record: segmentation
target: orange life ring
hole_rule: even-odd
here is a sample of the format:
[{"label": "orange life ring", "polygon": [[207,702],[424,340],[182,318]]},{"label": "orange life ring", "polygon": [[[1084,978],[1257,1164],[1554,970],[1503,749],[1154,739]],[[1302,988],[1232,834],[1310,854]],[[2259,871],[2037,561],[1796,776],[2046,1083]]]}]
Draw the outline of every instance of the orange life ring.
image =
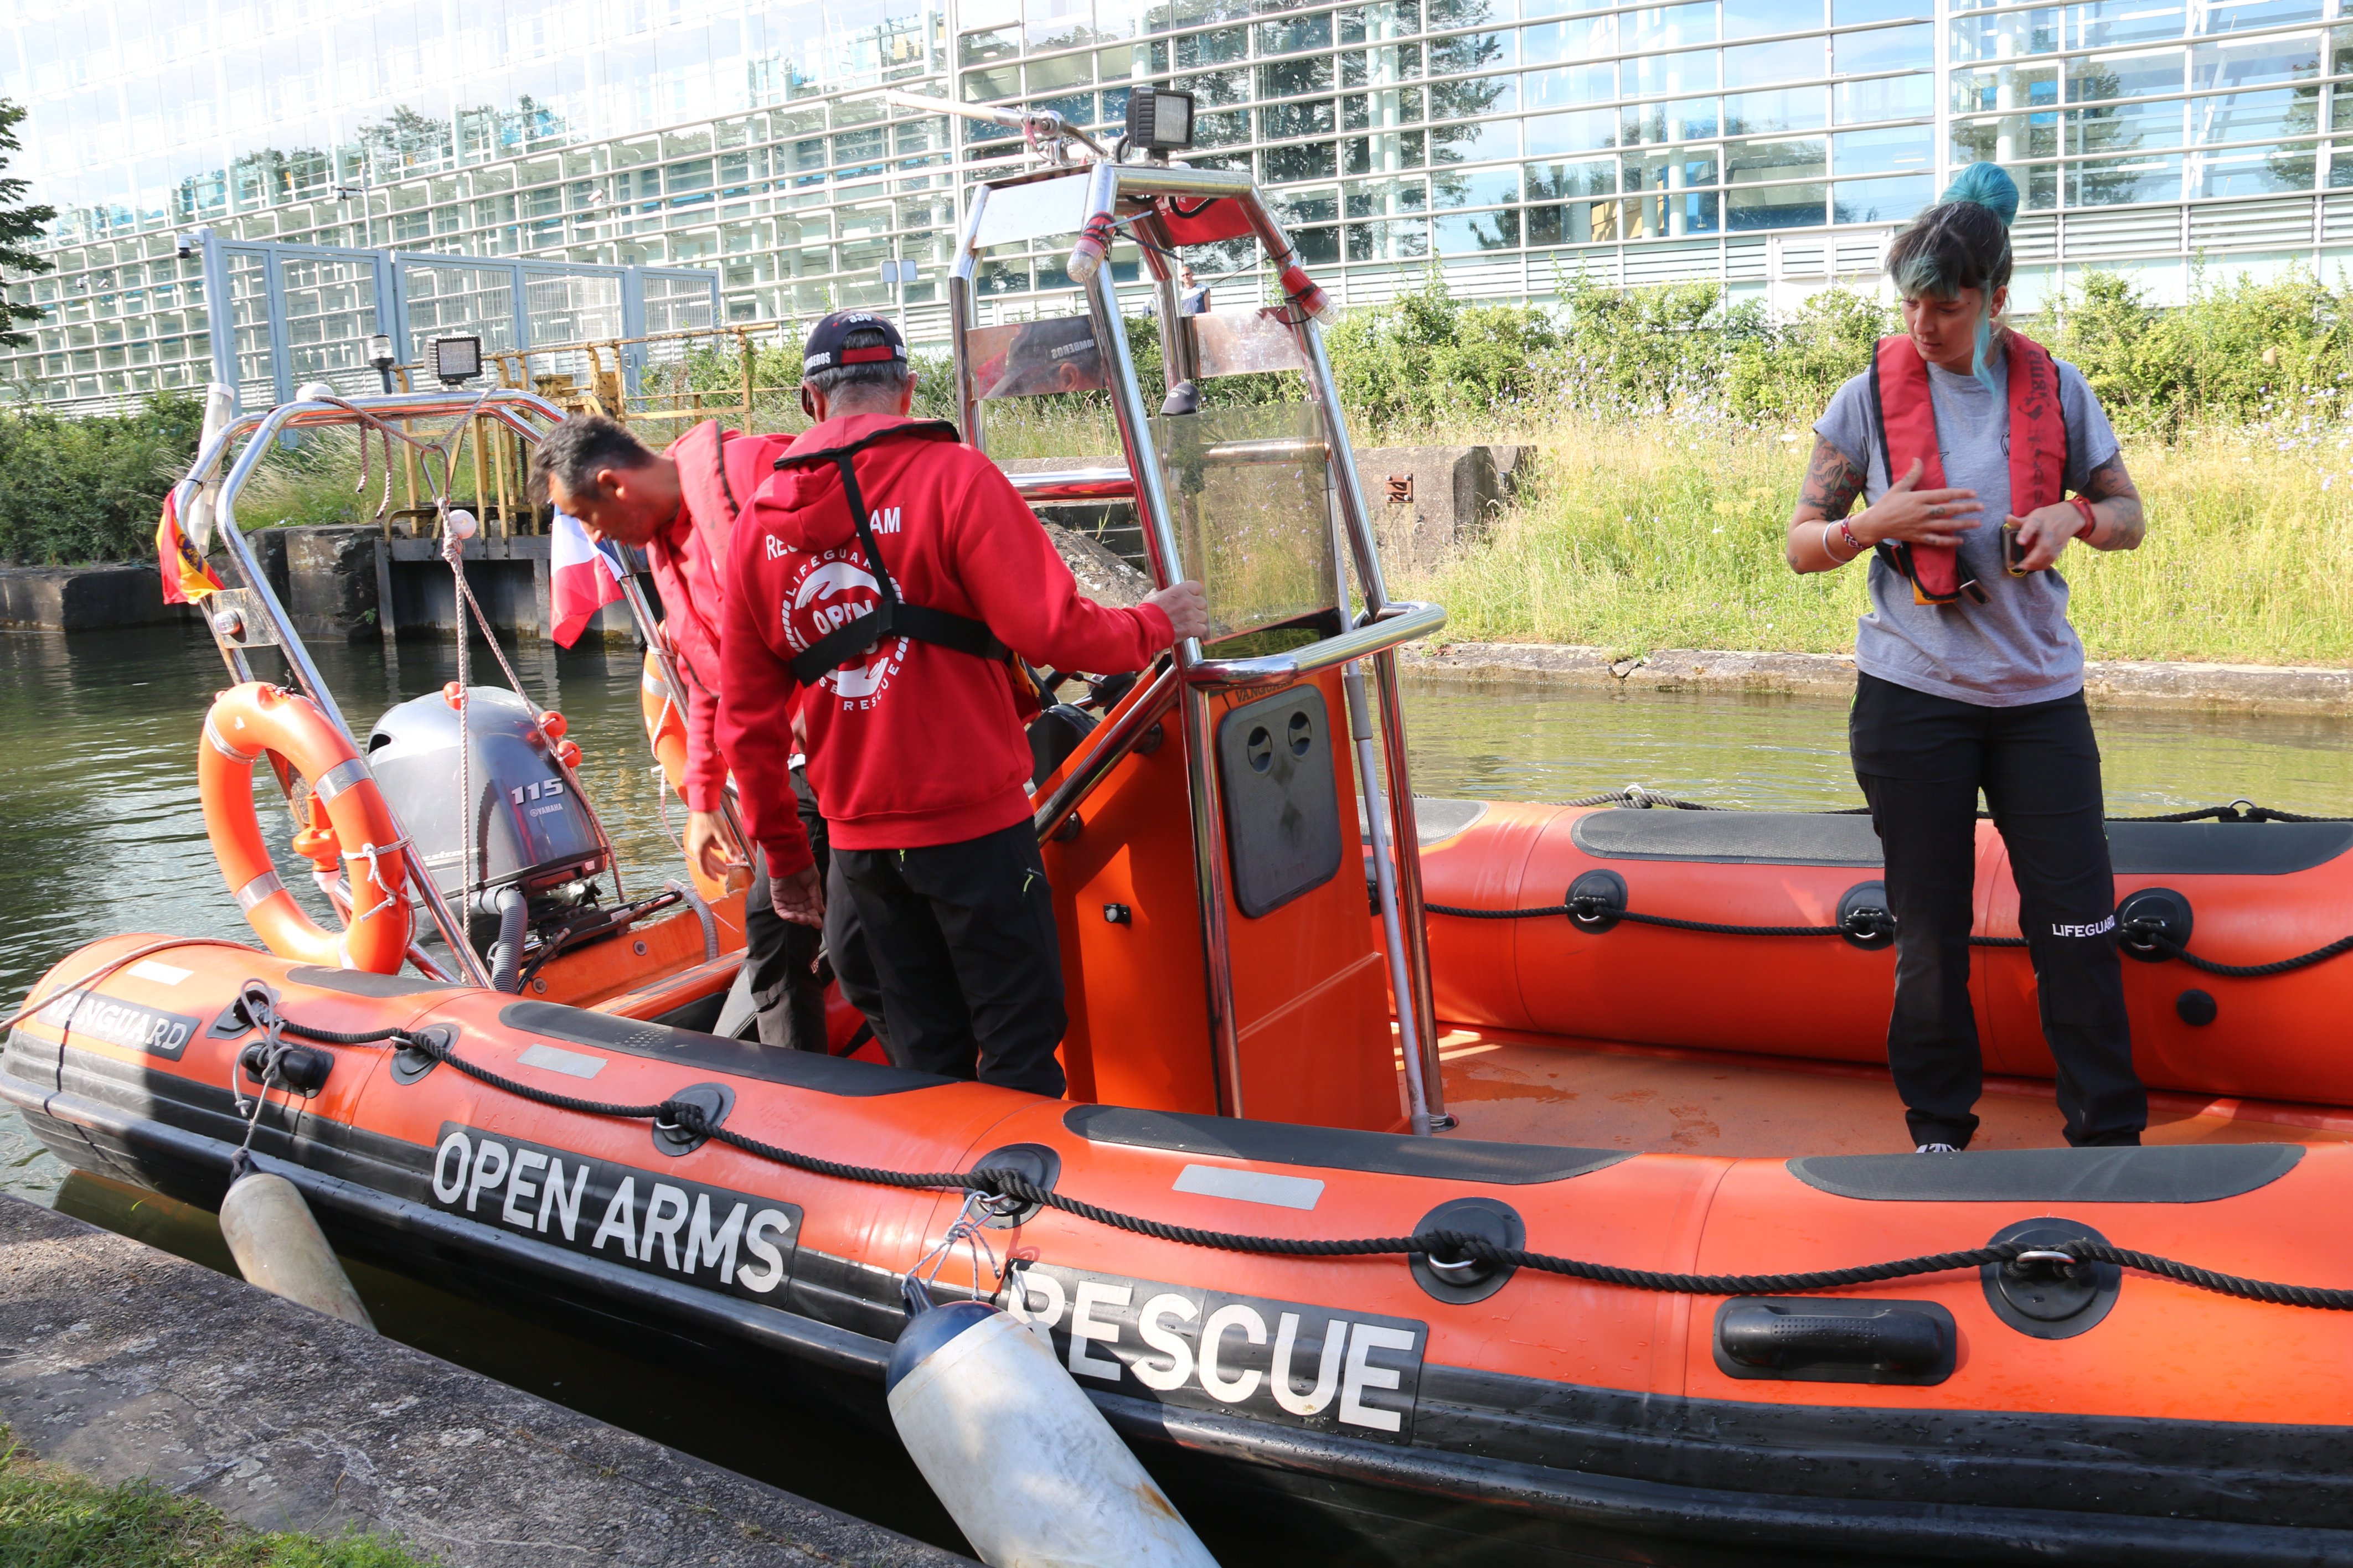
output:
[{"label": "orange life ring", "polygon": [[[413,934],[397,829],[376,784],[350,742],[308,698],[256,681],[220,692],[206,717],[198,758],[198,781],[207,833],[227,885],[249,922],[271,952],[310,963],[389,974],[399,973]],[[347,930],[332,933],[313,921],[280,881],[263,837],[253,802],[252,766],[265,752],[284,757],[311,786],[311,829],[298,836],[296,847],[324,868],[349,864],[352,911]]]}]

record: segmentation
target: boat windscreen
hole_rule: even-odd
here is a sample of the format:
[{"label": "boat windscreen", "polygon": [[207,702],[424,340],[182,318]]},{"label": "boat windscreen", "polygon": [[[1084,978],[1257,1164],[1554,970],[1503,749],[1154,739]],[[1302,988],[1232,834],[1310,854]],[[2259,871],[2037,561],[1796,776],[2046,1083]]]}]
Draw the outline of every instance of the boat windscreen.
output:
[{"label": "boat windscreen", "polygon": [[1213,640],[1291,623],[1337,606],[1339,595],[1324,437],[1318,411],[1305,402],[1209,408],[1192,415],[1155,416],[1152,426],[1185,572],[1205,585]]}]

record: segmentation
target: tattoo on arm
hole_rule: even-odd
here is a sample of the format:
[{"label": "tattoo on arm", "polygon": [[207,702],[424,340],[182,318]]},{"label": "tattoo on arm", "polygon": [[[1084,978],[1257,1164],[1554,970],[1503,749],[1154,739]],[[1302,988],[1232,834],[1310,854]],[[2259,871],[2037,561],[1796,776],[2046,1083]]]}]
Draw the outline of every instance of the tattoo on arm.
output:
[{"label": "tattoo on arm", "polygon": [[2103,549],[2128,549],[2137,546],[2146,531],[2142,501],[2119,454],[2092,471],[2087,477],[2084,493],[2103,510],[2107,537]]},{"label": "tattoo on arm", "polygon": [[1845,517],[1863,487],[1863,479],[1842,454],[1826,439],[1818,438],[1801,489],[1799,508],[1812,510],[1823,520],[1836,520]]}]

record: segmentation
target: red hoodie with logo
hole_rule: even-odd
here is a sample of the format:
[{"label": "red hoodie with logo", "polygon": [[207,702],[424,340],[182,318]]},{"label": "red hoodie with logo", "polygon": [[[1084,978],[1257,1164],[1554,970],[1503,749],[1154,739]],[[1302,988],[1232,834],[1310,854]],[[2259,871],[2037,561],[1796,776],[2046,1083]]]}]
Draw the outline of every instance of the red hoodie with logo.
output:
[{"label": "red hoodie with logo", "polygon": [[664,626],[685,690],[671,697],[684,705],[688,743],[681,793],[692,811],[717,812],[723,805],[727,765],[716,738],[717,696],[721,680],[726,542],[746,501],[771,473],[775,459],[788,450],[789,437],[745,436],[711,421],[693,428],[664,450],[680,468],[683,501],[679,514],[647,542],[646,554],[664,610]]},{"label": "red hoodie with logo", "polygon": [[[790,787],[791,720],[798,712],[807,736],[807,773],[836,847],[859,849],[908,848],[965,841],[1027,819],[1031,762],[1023,719],[1036,706],[1011,664],[896,636],[805,689],[788,661],[824,635],[880,602],[835,464],[780,470],[765,483],[733,531],[725,608],[719,740],[733,767],[751,836],[767,853],[771,875],[791,875],[813,863]],[[1174,637],[1168,618],[1155,607],[1108,608],[1083,598],[1041,524],[994,464],[966,446],[913,436],[877,443],[853,458],[878,549],[903,602],[974,618],[1034,665],[1103,673],[1140,670]],[[885,414],[828,420],[794,441],[794,454],[843,446],[907,420]]]}]

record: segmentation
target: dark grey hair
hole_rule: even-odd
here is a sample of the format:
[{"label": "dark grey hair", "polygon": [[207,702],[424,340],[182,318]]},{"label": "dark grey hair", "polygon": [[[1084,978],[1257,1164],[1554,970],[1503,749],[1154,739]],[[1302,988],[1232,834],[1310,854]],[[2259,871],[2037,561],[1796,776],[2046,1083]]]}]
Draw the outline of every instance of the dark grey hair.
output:
[{"label": "dark grey hair", "polygon": [[656,456],[623,424],[602,415],[582,414],[565,418],[538,443],[532,460],[531,496],[535,502],[546,501],[551,477],[569,493],[576,496],[594,489],[596,473],[607,469],[637,469],[653,463]]},{"label": "dark grey hair", "polygon": [[[914,378],[912,366],[902,360],[884,359],[829,367],[804,373],[803,384],[834,400],[846,391],[856,394],[866,389],[894,396]],[[885,346],[890,340],[878,329],[867,327],[854,330],[846,335],[841,347],[844,351]]]}]

